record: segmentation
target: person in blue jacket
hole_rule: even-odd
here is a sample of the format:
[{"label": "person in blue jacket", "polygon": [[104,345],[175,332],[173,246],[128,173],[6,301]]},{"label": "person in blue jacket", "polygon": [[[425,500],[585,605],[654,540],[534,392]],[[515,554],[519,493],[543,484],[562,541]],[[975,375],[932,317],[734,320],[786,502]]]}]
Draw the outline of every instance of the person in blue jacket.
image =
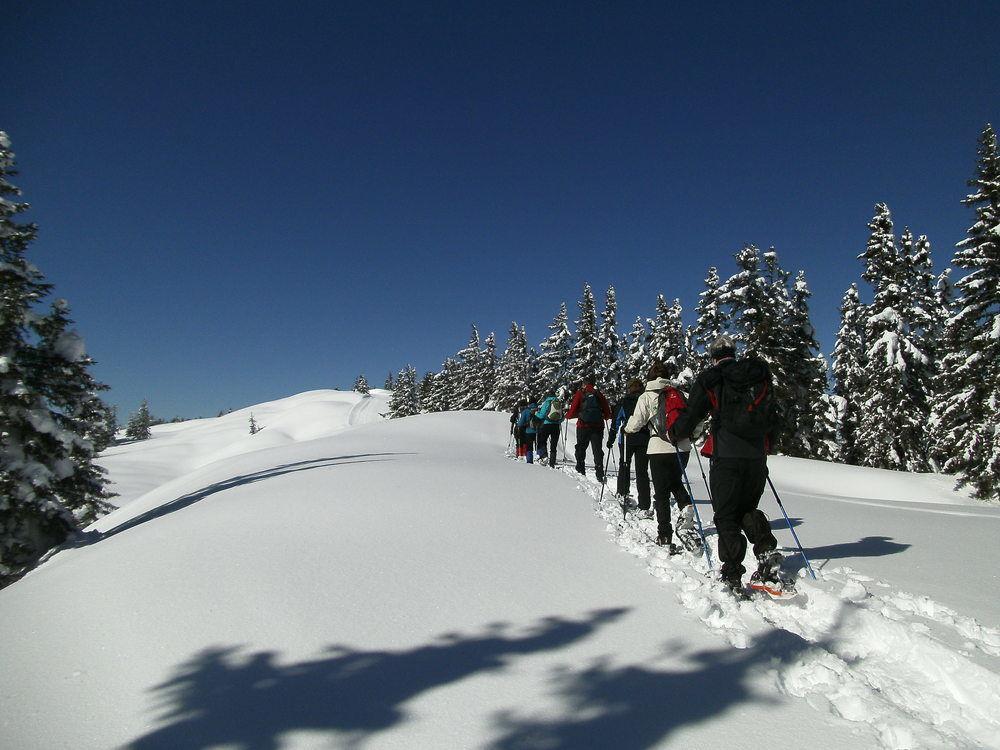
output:
[{"label": "person in blue jacket", "polygon": [[565,413],[564,401],[555,395],[548,395],[542,402],[536,412],[536,417],[542,421],[536,432],[536,439],[539,459],[543,464],[547,460],[550,467],[554,467],[556,463],[557,450],[561,427]]},{"label": "person in blue jacket", "polygon": [[537,417],[535,416],[538,406],[536,399],[530,399],[528,404],[522,411],[517,423],[520,439],[518,454],[525,457],[527,463],[532,464],[536,434]]}]

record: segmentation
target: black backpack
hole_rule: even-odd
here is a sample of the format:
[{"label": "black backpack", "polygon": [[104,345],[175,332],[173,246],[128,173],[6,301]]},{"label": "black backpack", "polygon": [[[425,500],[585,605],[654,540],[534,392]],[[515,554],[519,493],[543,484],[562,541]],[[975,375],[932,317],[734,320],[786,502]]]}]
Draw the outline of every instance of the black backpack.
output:
[{"label": "black backpack", "polygon": [[604,421],[604,414],[598,397],[596,392],[585,393],[581,404],[581,408],[579,416],[580,421],[591,424],[596,424]]},{"label": "black backpack", "polygon": [[723,377],[719,389],[719,406],[715,421],[716,425],[745,440],[752,442],[763,440],[774,429],[776,418],[776,409],[771,384],[765,380],[750,383],[738,382]]}]

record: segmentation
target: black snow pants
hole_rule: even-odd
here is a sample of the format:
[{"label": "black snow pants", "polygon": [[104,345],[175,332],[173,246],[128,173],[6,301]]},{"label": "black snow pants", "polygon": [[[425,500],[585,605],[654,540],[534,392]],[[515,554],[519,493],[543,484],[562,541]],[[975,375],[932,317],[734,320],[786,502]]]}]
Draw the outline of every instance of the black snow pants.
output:
[{"label": "black snow pants", "polygon": [[718,552],[722,565],[721,577],[730,580],[740,578],[747,571],[742,563],[746,553],[747,539],[752,544],[755,557],[776,549],[778,543],[771,530],[767,517],[757,508],[769,476],[765,458],[713,458],[711,462],[710,479],[715,524],[718,536]]},{"label": "black snow pants", "polygon": [[557,449],[560,436],[561,424],[555,423],[553,424],[544,424],[538,428],[536,435],[537,449],[540,458],[547,458],[550,467],[554,467],[556,463]]},{"label": "black snow pants", "polygon": [[626,439],[624,461],[620,464],[617,485],[617,494],[623,497],[629,494],[631,482],[630,466],[634,459],[635,467],[638,508],[642,510],[648,510],[651,506],[649,464],[647,453],[647,441],[643,440],[631,445]]},{"label": "black snow pants", "polygon": [[[673,495],[677,501],[679,510],[691,504],[691,500],[683,485],[682,473],[677,453],[655,453],[648,456],[653,486],[658,534],[669,539],[672,535],[670,508],[670,496]],[[684,451],[680,456],[681,462],[686,466],[690,453]]]},{"label": "black snow pants", "polygon": [[575,449],[576,471],[584,475],[587,447],[590,446],[594,457],[595,470],[598,481],[604,482],[604,454],[602,440],[604,432],[603,423],[600,427],[577,426],[577,437]]}]

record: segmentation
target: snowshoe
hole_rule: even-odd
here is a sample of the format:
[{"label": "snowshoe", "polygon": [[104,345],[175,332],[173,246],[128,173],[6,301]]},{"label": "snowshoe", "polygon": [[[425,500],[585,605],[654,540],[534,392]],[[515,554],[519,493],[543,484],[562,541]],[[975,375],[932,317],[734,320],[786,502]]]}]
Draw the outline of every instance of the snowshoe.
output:
[{"label": "snowshoe", "polygon": [[751,590],[765,594],[776,599],[787,598],[796,594],[794,582],[784,576],[781,571],[781,565],[784,559],[783,555],[775,550],[758,556],[758,569],[752,574],[749,585]]},{"label": "snowshoe", "polygon": [[635,514],[635,518],[642,520],[652,520],[654,517],[654,512],[650,509],[639,509]]},{"label": "snowshoe", "polygon": [[697,531],[690,529],[683,529],[677,528],[676,535],[683,546],[688,552],[699,553],[703,550],[703,543]]},{"label": "snowshoe", "polygon": [[654,541],[657,546],[665,547],[671,556],[677,555],[683,552],[682,548],[671,541],[669,536],[662,535],[658,535]]},{"label": "snowshoe", "polygon": [[740,578],[729,579],[724,577],[719,579],[725,591],[739,601],[746,601],[750,599],[749,595],[744,587]]}]

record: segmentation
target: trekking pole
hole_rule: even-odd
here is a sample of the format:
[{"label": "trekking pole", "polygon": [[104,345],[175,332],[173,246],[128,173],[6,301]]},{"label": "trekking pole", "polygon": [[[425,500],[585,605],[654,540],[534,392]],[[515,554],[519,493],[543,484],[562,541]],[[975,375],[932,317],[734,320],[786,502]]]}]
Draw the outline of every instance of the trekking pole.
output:
[{"label": "trekking pole", "polygon": [[567,455],[566,453],[568,437],[568,419],[564,419],[563,438],[563,462],[565,463],[567,460]]},{"label": "trekking pole", "polygon": [[675,453],[682,476],[687,487],[687,489],[696,520],[699,534],[703,544],[703,548],[709,569],[713,569],[712,561],[697,505],[694,500],[693,493],[690,482],[680,455],[680,451],[675,451]]},{"label": "trekking pole", "polygon": [[772,481],[768,475],[767,481],[783,514],[801,555],[811,576],[814,580],[817,578],[806,555],[788,516]]},{"label": "trekking pole", "polygon": [[602,488],[600,496],[599,505],[603,500],[603,496],[607,483],[607,471],[609,464],[611,456],[611,451],[609,450],[606,458],[603,476],[604,480],[602,484]]}]

